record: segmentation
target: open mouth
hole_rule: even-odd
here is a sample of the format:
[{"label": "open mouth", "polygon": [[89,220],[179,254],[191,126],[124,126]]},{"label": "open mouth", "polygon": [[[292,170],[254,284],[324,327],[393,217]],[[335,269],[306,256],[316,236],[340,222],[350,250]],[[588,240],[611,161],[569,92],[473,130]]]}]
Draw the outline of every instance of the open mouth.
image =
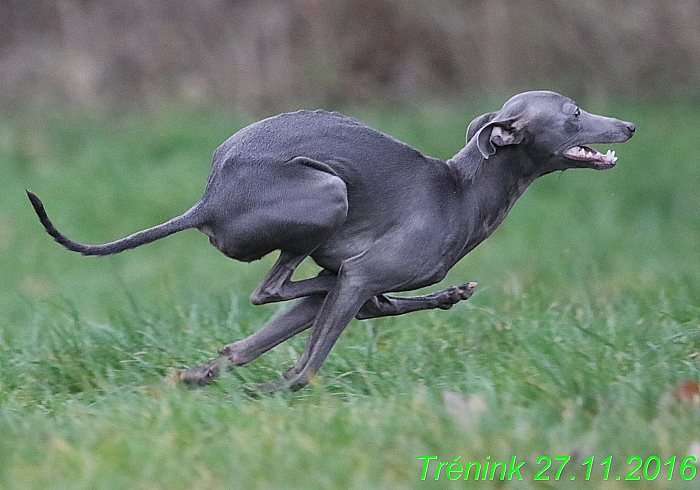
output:
[{"label": "open mouth", "polygon": [[569,159],[588,163],[592,164],[593,168],[602,169],[607,169],[615,166],[617,159],[614,151],[609,150],[604,154],[596,150],[586,146],[574,146],[564,151],[564,156]]}]

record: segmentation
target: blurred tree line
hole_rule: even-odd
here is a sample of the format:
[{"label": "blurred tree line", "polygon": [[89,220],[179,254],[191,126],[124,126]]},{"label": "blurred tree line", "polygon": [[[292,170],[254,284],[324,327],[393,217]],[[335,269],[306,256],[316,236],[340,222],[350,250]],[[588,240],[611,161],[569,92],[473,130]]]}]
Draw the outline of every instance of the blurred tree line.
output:
[{"label": "blurred tree line", "polygon": [[696,0],[133,0],[4,0],[0,7],[0,104],[16,104],[43,98],[90,105],[127,105],[174,97],[237,105],[254,110],[273,110],[311,101],[331,105],[385,98],[396,102],[423,97],[465,98],[487,92],[507,93],[534,88],[549,88],[579,97],[669,97],[700,92],[700,1]]}]

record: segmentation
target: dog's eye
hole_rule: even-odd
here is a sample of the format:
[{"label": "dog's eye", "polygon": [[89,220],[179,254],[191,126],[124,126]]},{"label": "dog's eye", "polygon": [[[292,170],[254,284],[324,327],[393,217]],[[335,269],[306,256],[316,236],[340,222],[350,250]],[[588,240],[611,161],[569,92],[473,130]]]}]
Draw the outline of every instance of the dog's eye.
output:
[{"label": "dog's eye", "polygon": [[574,115],[575,118],[578,118],[580,116],[581,112],[579,108],[576,108],[576,109],[573,115]]}]

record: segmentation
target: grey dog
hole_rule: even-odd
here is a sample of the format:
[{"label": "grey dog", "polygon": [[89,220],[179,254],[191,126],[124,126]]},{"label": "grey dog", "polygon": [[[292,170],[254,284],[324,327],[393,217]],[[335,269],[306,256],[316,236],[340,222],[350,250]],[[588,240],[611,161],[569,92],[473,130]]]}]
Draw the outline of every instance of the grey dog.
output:
[{"label": "grey dog", "polygon": [[[573,100],[549,91],[532,91],[511,97],[500,110],[479,116],[467,126],[467,145],[447,162],[425,156],[412,147],[341,114],[323,111],[285,113],[251,124],[230,137],[214,153],[210,176],[202,199],[182,215],[122,239],[101,245],[83,245],[67,238],[53,226],[37,196],[27,193],[46,231],[62,246],[85,255],[109,255],[143,245],[189,228],[198,228],[226,257],[251,262],[279,249],[279,259],[249,298],[255,305],[301,298],[297,303],[250,336],[221,348],[219,358],[181,373],[182,380],[203,385],[213,380],[226,360],[241,366],[302,331],[312,328],[303,353],[281,379],[256,386],[264,392],[282,388],[296,390],[306,385],[322,365],[339,336],[353,318],[364,319],[435,308],[446,309],[470,297],[476,284],[471,282],[417,297],[392,296],[387,293],[413,290],[439,282],[454,265],[494,231],[526,188],[537,178],[554,171],[572,168],[610,169],[617,163],[614,152],[600,153],[588,144],[624,142],[633,136],[635,124],[584,112]],[[322,270],[316,277],[294,281],[290,279],[298,265],[309,256]]]}]

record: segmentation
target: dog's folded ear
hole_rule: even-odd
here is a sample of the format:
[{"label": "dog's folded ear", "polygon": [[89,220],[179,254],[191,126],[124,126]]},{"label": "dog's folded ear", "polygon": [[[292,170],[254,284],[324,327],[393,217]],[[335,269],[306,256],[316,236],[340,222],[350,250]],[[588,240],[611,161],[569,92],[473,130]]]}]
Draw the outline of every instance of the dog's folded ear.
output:
[{"label": "dog's folded ear", "polygon": [[516,127],[514,118],[509,120],[489,122],[478,131],[475,136],[477,140],[477,146],[483,157],[487,159],[492,155],[496,153],[496,147],[520,144],[523,140],[523,133]]},{"label": "dog's folded ear", "polygon": [[475,135],[478,131],[495,118],[498,113],[497,111],[491,111],[493,112],[486,113],[473,119],[470,123],[467,128],[466,135],[466,142],[468,143]]}]

